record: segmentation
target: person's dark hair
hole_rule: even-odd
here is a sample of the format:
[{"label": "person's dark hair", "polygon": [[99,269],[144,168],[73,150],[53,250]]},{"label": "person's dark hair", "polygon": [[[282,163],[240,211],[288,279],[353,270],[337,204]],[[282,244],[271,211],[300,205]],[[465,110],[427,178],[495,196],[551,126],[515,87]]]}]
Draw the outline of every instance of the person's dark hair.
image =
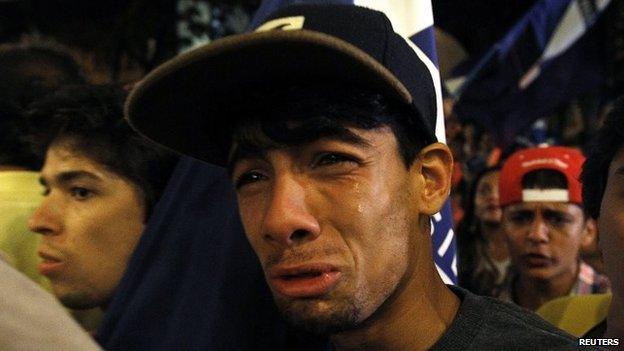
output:
[{"label": "person's dark hair", "polygon": [[19,138],[26,127],[24,123],[22,111],[12,104],[0,101],[0,165],[19,167],[31,170],[36,170],[41,162],[41,157],[33,152],[27,144]]},{"label": "person's dark hair", "polygon": [[484,170],[476,176],[470,187],[469,196],[465,199],[464,204],[465,214],[457,229],[458,262],[458,279],[459,285],[474,293],[482,295],[491,295],[495,284],[498,278],[498,273],[494,270],[476,270],[479,259],[483,260],[489,267],[494,267],[494,262],[486,250],[487,246],[486,238],[482,235],[482,224],[475,214],[475,201],[477,194],[477,189],[480,182],[483,179],[489,174],[500,171],[500,167],[492,167]]},{"label": "person's dark hair", "polygon": [[43,97],[57,87],[63,84],[70,84],[83,83],[84,79],[79,65],[65,48],[53,42],[36,41],[20,43],[0,45],[0,164],[20,167],[32,170],[36,170],[43,156],[33,153],[29,146],[20,139],[25,127],[21,109],[37,99]]},{"label": "person's dark hair", "polygon": [[37,152],[44,153],[50,146],[61,144],[70,148],[77,153],[91,159],[134,184],[142,193],[146,208],[146,218],[148,218],[152,208],[160,197],[178,159],[174,153],[156,144],[142,136],[132,129],[123,118],[122,108],[126,92],[116,87],[83,85],[65,87],[30,106],[26,115],[31,129],[26,138]]},{"label": "person's dark hair", "polygon": [[615,155],[624,145],[624,97],[620,97],[615,103],[613,108],[607,117],[604,123],[592,141],[588,150],[586,162],[584,163],[580,179],[583,185],[582,191],[584,210],[587,216],[596,219],[600,216],[600,208],[608,177],[609,168]]},{"label": "person's dark hair", "polygon": [[296,86],[277,90],[270,93],[262,93],[238,105],[237,112],[239,116],[243,116],[233,136],[233,149],[229,159],[231,169],[232,162],[248,153],[262,152],[270,149],[305,144],[323,137],[336,136],[350,140],[355,140],[359,138],[347,128],[351,127],[369,130],[388,126],[396,137],[400,154],[406,166],[411,165],[419,151],[424,147],[436,141],[433,137],[429,136],[421,119],[416,112],[405,105],[376,93],[356,87],[315,85],[302,87]]},{"label": "person's dark hair", "polygon": [[11,102],[19,107],[23,107],[45,95],[58,86],[70,84],[84,84],[86,80],[79,65],[67,48],[53,41],[29,41],[21,43],[4,44],[0,45],[0,94],[0,100]]},{"label": "person's dark hair", "polygon": [[522,189],[567,189],[568,187],[567,180],[564,174],[558,171],[550,169],[539,169],[530,172],[524,175],[522,179]]}]

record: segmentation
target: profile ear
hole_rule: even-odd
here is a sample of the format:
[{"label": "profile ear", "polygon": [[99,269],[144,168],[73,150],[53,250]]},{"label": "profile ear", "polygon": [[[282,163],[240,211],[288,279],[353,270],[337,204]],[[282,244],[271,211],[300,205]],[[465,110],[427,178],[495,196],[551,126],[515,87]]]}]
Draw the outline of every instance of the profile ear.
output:
[{"label": "profile ear", "polygon": [[434,143],[423,148],[420,152],[416,161],[413,166],[411,171],[417,173],[422,181],[422,186],[419,192],[420,208],[423,214],[432,215],[440,211],[443,205],[450,195],[452,170],[453,164],[453,157],[447,145],[440,143]]},{"label": "profile ear", "polygon": [[585,227],[582,234],[581,243],[581,248],[585,250],[589,250],[593,244],[597,239],[598,230],[596,221],[592,218],[588,218],[585,223]]}]

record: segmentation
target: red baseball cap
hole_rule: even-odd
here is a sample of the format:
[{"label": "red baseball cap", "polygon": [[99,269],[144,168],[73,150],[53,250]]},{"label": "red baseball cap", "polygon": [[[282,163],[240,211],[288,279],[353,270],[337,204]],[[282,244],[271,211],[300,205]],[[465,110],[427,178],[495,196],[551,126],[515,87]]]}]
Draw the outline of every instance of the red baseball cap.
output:
[{"label": "red baseball cap", "polygon": [[[499,178],[499,200],[502,207],[513,203],[543,201],[569,202],[582,205],[582,193],[579,178],[585,158],[579,150],[567,147],[555,146],[539,147],[520,150],[511,155],[505,162],[501,170]],[[522,189],[522,179],[527,173],[542,169],[551,169],[559,172],[565,176],[568,184],[567,189]]]}]

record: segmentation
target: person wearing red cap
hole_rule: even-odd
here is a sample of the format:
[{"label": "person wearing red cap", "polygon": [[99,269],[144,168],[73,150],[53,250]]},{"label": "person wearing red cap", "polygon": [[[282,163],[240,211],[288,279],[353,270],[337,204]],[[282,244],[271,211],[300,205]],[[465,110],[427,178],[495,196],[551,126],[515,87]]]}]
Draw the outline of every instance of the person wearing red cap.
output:
[{"label": "person wearing red cap", "polygon": [[608,290],[608,280],[578,258],[581,245],[592,240],[596,234],[596,225],[583,214],[581,186],[579,179],[582,165],[585,159],[581,152],[573,148],[552,146],[532,148],[519,151],[511,155],[502,168],[500,176],[500,203],[503,208],[503,228],[508,242],[512,265],[507,278],[507,283],[498,295],[500,299],[513,302],[531,310],[535,310],[545,303],[560,296],[600,293]]}]

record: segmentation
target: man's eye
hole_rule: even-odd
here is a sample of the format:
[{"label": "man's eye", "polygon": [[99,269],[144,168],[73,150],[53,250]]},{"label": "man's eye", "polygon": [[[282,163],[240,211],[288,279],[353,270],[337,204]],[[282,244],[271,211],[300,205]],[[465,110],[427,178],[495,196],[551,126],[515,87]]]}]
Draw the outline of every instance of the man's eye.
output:
[{"label": "man's eye", "polygon": [[552,225],[556,226],[560,226],[565,224],[569,221],[568,220],[565,216],[558,214],[553,214],[545,214],[544,216],[546,221]]},{"label": "man's eye", "polygon": [[353,157],[344,154],[338,153],[323,153],[316,156],[313,161],[313,167],[321,166],[325,166],[349,162],[353,163],[357,163],[357,159]]},{"label": "man's eye", "polygon": [[91,190],[86,188],[80,187],[74,187],[70,189],[71,195],[73,197],[78,200],[85,200],[93,196],[94,192]]},{"label": "man's eye", "polygon": [[510,221],[515,224],[518,225],[524,225],[532,222],[532,218],[530,215],[520,214],[512,214],[510,217]]},{"label": "man's eye", "polygon": [[249,171],[244,173],[243,173],[235,179],[235,185],[236,189],[238,189],[248,184],[254,183],[262,180],[266,179],[266,176],[261,173],[257,171]]}]

